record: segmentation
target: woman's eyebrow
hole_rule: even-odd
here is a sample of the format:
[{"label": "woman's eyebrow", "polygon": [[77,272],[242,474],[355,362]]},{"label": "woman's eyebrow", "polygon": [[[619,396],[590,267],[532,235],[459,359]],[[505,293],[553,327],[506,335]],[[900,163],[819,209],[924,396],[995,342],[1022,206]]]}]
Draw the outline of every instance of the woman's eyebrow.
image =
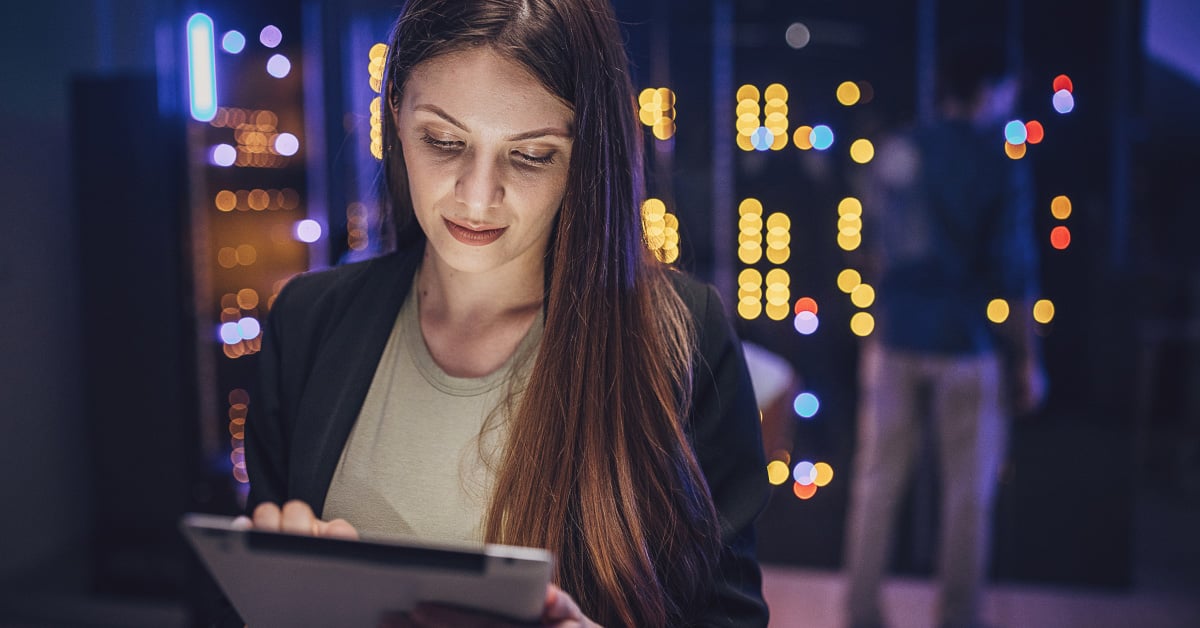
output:
[{"label": "woman's eyebrow", "polygon": [[[542,137],[553,136],[568,140],[573,139],[569,129],[565,129],[561,127],[545,127],[523,132],[507,137],[505,141],[518,141]],[[437,106],[432,104],[419,104],[413,107],[414,111],[426,111],[435,115],[466,132],[470,133],[471,129]]]}]

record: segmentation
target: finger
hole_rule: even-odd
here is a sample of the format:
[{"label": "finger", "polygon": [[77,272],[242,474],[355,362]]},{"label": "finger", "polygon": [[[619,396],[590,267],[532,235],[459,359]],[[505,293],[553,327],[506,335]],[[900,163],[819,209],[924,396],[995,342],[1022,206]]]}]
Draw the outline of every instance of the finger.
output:
[{"label": "finger", "polygon": [[279,531],[281,524],[281,513],[280,509],[275,503],[265,502],[258,505],[253,512],[253,524],[256,529],[271,531]]},{"label": "finger", "polygon": [[281,526],[280,530],[287,533],[313,536],[318,533],[316,526],[317,520],[311,508],[305,502],[298,500],[291,500],[284,504],[282,511]]},{"label": "finger", "polygon": [[235,518],[230,524],[233,529],[238,530],[250,530],[253,526],[253,521],[249,518],[243,515],[242,515]]},{"label": "finger", "polygon": [[548,586],[546,599],[542,617],[543,622],[547,623],[558,622],[566,620],[575,620],[582,621],[584,617],[582,612],[572,598],[565,592],[555,585],[552,584]]},{"label": "finger", "polygon": [[318,521],[318,535],[320,536],[353,540],[357,540],[359,537],[357,530],[348,522],[344,519],[339,518],[328,522]]}]

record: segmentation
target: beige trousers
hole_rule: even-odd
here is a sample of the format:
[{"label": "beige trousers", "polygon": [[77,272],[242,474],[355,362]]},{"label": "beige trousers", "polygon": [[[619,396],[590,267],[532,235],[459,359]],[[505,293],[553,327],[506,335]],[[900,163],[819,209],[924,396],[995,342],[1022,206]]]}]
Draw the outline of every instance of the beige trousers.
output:
[{"label": "beige trousers", "polygon": [[[998,358],[992,353],[964,357],[923,355],[892,350],[875,343],[865,345],[860,366],[860,399],[857,446],[844,554],[848,583],[846,606],[848,624],[854,627],[883,626],[879,589],[890,554],[896,507],[907,486],[923,423],[936,430],[941,507],[937,565],[940,589],[935,619],[944,628],[978,625],[981,591],[986,573],[990,539],[992,507],[999,466],[1005,454],[1007,427],[1000,396],[1003,386]],[[932,421],[921,422],[917,402],[922,388],[930,390]]]}]

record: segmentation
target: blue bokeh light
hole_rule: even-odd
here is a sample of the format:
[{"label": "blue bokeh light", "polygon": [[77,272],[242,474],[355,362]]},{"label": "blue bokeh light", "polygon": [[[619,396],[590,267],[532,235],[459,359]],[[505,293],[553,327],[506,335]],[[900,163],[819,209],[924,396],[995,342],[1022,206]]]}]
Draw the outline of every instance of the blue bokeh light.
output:
[{"label": "blue bokeh light", "polygon": [[809,311],[803,311],[795,316],[794,327],[799,334],[806,335],[810,335],[816,331],[819,325],[819,320],[817,315]]},{"label": "blue bokeh light", "polygon": [[1024,144],[1027,140],[1028,136],[1027,129],[1024,123],[1019,120],[1013,120],[1006,124],[1004,130],[1005,139],[1009,144],[1016,145]]},{"label": "blue bokeh light", "polygon": [[186,25],[187,39],[188,67],[190,112],[194,119],[203,122],[211,121],[215,117],[217,109],[217,96],[215,72],[214,27],[212,19],[204,13],[196,13],[189,18]]},{"label": "blue bokeh light", "polygon": [[243,34],[235,30],[231,30],[224,35],[222,39],[222,48],[228,53],[233,54],[237,54],[243,51],[247,40]]},{"label": "blue bokeh light", "polygon": [[764,126],[760,126],[751,134],[751,143],[754,148],[759,151],[764,151],[769,150],[774,141],[774,135]]},{"label": "blue bokeh light", "polygon": [[1073,95],[1070,91],[1063,89],[1056,92],[1052,99],[1053,106],[1058,113],[1063,114],[1069,113],[1074,110],[1075,103]]},{"label": "blue bokeh light", "polygon": [[238,333],[242,339],[249,340],[257,338],[261,331],[260,323],[256,318],[250,317],[242,317],[237,323]]},{"label": "blue bokeh light", "polygon": [[831,128],[826,125],[816,125],[810,133],[810,141],[813,147],[818,150],[825,150],[831,147],[834,142],[834,134]]},{"label": "blue bokeh light", "polygon": [[291,64],[288,58],[281,54],[275,54],[268,60],[267,67],[267,72],[272,76],[276,78],[283,78],[287,76],[291,69]]},{"label": "blue bokeh light", "polygon": [[819,400],[813,393],[805,392],[800,394],[795,398],[793,406],[795,411],[800,417],[808,419],[813,417],[817,414],[820,405]]},{"label": "blue bokeh light", "polygon": [[813,463],[809,461],[801,461],[794,467],[793,476],[796,482],[805,486],[813,484],[816,480],[817,472]]},{"label": "blue bokeh light", "polygon": [[223,323],[219,328],[219,337],[225,344],[232,345],[236,344],[242,340],[242,335],[239,329],[238,323],[232,322]]}]

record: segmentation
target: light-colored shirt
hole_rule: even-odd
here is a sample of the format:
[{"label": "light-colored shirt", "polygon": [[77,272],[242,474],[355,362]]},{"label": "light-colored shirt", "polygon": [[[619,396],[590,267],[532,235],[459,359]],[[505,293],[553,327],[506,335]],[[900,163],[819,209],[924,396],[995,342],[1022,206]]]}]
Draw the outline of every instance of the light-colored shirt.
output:
[{"label": "light-colored shirt", "polygon": [[510,359],[493,373],[477,379],[448,376],[433,360],[420,330],[418,297],[415,280],[381,357],[360,413],[344,448],[327,493],[323,519],[345,518],[364,536],[407,536],[440,541],[482,542],[482,520],[490,494],[494,470],[505,435],[503,402],[509,391],[511,378],[517,394],[527,378],[542,331],[542,316],[538,316]]}]

